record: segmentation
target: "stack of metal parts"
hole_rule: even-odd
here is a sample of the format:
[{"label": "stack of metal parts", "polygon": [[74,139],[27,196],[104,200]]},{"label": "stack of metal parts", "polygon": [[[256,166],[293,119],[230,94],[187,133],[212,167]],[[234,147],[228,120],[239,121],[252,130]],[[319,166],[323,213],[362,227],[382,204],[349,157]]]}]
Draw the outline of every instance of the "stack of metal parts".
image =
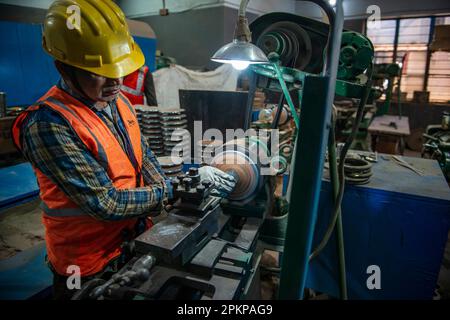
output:
[{"label": "stack of metal parts", "polygon": [[160,117],[159,111],[158,107],[143,105],[135,105],[135,108],[142,133],[147,140],[150,148],[156,156],[160,156],[164,155],[164,148]]},{"label": "stack of metal parts", "polygon": [[171,155],[173,151],[180,155],[180,152],[186,152],[189,147],[189,140],[183,141],[183,135],[184,133],[182,129],[186,130],[187,126],[187,122],[185,113],[185,109],[172,108],[168,109],[164,109],[160,110],[160,118],[164,144],[164,155]]},{"label": "stack of metal parts", "polygon": [[344,165],[345,181],[350,184],[359,184],[357,185],[367,184],[370,180],[371,175],[372,177],[372,170],[371,172],[372,165],[370,162],[360,157],[346,157]]},{"label": "stack of metal parts", "polygon": [[182,174],[183,164],[183,159],[179,157],[165,156],[159,156],[161,157],[157,157],[157,159],[163,171],[168,178],[174,178],[181,174]]}]

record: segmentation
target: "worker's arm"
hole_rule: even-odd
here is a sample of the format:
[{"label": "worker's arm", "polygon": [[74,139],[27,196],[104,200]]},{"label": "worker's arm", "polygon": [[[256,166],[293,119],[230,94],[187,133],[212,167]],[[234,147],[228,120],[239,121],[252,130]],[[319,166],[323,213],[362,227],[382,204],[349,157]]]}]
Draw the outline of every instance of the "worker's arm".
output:
[{"label": "worker's arm", "polygon": [[151,150],[144,136],[141,136],[142,154],[143,154],[142,165],[142,173],[145,185],[149,185],[151,186],[157,184],[164,184],[165,193],[163,196],[163,203],[172,197],[172,188],[171,181],[166,177],[161,168],[154,154]]},{"label": "worker's arm", "polygon": [[[153,185],[140,188],[120,189],[115,188],[106,171],[98,162],[76,135],[66,124],[64,120],[47,109],[47,113],[43,110],[37,111],[38,115],[30,115],[31,119],[24,128],[22,137],[23,153],[30,162],[44,174],[57,184],[60,189],[85,212],[98,219],[105,220],[120,220],[145,215],[159,214],[162,201],[167,192],[165,183],[157,183]],[[48,118],[51,112],[51,119]]]},{"label": "worker's arm", "polygon": [[154,83],[152,73],[149,71],[146,76],[144,82],[144,93],[147,101],[147,105],[152,106],[157,106],[157,100]]}]

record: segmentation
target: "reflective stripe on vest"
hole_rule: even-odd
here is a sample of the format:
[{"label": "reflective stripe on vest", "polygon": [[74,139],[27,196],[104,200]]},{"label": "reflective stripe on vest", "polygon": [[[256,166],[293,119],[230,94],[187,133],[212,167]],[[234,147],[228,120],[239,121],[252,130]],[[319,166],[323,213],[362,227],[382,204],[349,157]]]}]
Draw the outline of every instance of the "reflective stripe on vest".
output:
[{"label": "reflective stripe on vest", "polygon": [[136,112],[135,110],[130,103],[128,99],[124,97],[122,93],[119,93],[119,97],[123,103],[124,102],[127,105],[131,112],[136,116]]},{"label": "reflective stripe on vest", "polygon": [[144,70],[146,69],[140,67],[137,78],[136,88],[131,88],[127,86],[123,85],[122,84],[121,90],[136,96],[143,96],[144,94],[144,90],[143,90],[145,74]]},{"label": "reflective stripe on vest", "polygon": [[43,212],[46,216],[53,217],[67,217],[84,216],[88,215],[87,213],[78,208],[74,208],[52,209],[47,206],[44,202],[41,202],[39,206],[43,211]]}]

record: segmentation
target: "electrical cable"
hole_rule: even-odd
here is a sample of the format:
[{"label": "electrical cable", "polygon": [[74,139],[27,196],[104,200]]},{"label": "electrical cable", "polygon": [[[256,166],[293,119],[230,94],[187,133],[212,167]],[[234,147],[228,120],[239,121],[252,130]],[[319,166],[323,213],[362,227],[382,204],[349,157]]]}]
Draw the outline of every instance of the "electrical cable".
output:
[{"label": "electrical cable", "polygon": [[[340,184],[338,194],[333,210],[332,218],[323,238],[317,247],[313,251],[310,256],[310,260],[315,258],[324,248],[328,242],[334,229],[339,214],[341,203],[343,198],[345,181],[345,170],[344,166],[345,162],[341,159],[345,159],[348,151],[356,135],[358,129],[363,117],[364,111],[364,107],[367,101],[368,96],[370,92],[372,81],[368,80],[365,86],[365,91],[363,96],[360,100],[357,111],[355,122],[353,124],[351,133],[347,139],[344,146],[341,151],[339,157],[342,161],[339,161],[338,171]],[[371,78],[372,68],[370,67],[370,80]]]},{"label": "electrical cable", "polygon": [[[345,250],[343,231],[342,216],[341,207],[339,210],[336,225],[337,246],[337,250],[339,265],[339,280],[340,297],[343,301],[348,299],[346,273]],[[338,194],[340,183],[338,178],[337,167],[336,151],[335,134],[335,126],[337,115],[337,111],[333,108],[331,123],[331,127],[329,132],[328,151],[329,172],[331,185],[332,187],[333,203],[335,202]]]}]

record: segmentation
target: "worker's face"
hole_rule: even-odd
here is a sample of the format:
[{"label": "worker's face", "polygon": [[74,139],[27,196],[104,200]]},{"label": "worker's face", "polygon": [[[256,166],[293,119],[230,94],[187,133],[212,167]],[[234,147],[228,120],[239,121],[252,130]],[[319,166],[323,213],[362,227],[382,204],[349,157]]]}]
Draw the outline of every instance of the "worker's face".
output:
[{"label": "worker's face", "polygon": [[123,80],[123,78],[119,78],[115,79],[108,78],[98,75],[80,69],[76,69],[75,75],[81,88],[86,96],[90,99],[97,102],[110,102],[118,97]]},{"label": "worker's face", "polygon": [[118,95],[124,78],[111,79],[80,69],[65,65],[59,61],[55,61],[56,67],[67,84],[80,95],[85,96],[91,100],[97,102],[108,102],[114,100]]}]

